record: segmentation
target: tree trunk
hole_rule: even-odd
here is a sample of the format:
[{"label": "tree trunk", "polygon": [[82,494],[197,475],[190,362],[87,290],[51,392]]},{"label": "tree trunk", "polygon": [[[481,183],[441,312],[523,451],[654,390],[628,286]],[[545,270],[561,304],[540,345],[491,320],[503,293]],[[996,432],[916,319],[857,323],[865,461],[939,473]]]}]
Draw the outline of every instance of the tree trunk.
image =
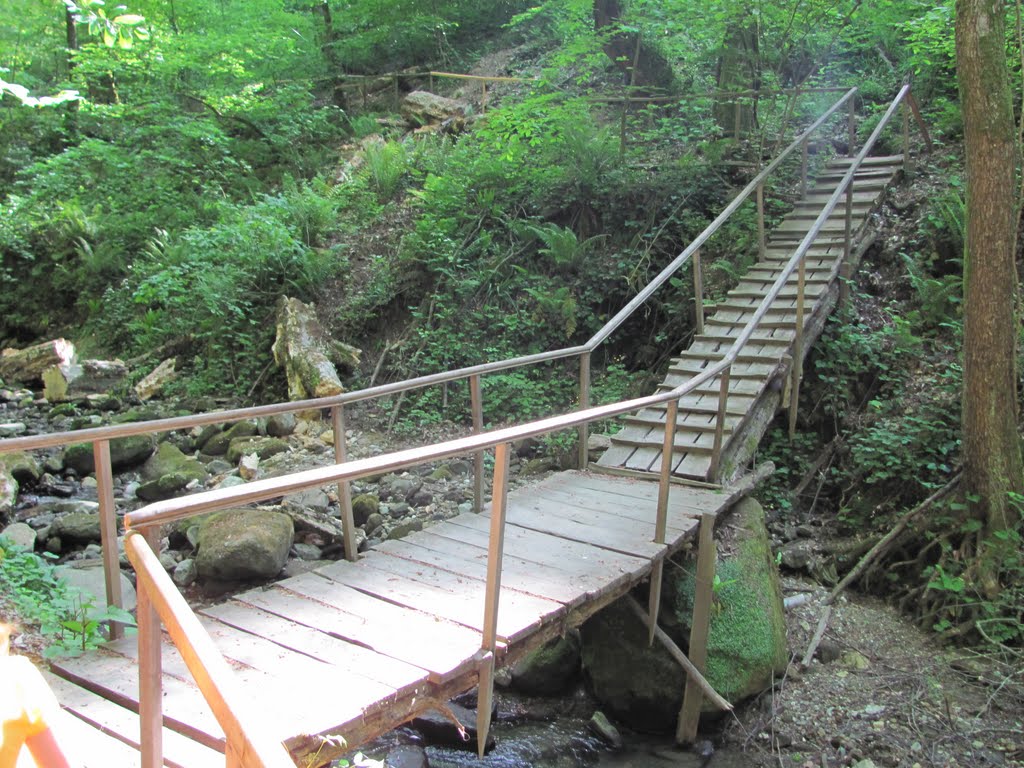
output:
[{"label": "tree trunk", "polygon": [[296,299],[282,297],[277,309],[277,335],[272,349],[275,362],[285,369],[290,400],[300,400],[333,396],[342,393],[344,389],[334,363],[350,370],[358,365],[361,353],[358,349],[331,339],[321,327],[311,306]]},{"label": "tree trunk", "polygon": [[978,581],[984,592],[990,596],[999,591],[997,569],[1003,552],[994,534],[1012,527],[1015,515],[1008,494],[1021,492],[1024,480],[1017,420],[1015,349],[1017,281],[1014,262],[1016,226],[1015,176],[1017,163],[1012,105],[1005,46],[1005,10],[1000,0],[958,0],[956,24],[957,66],[964,121],[967,186],[967,238],[964,271],[963,449],[965,490],[975,513],[985,523]]},{"label": "tree trunk", "polygon": [[106,394],[121,385],[128,374],[128,367],[121,360],[85,360],[80,364],[67,364],[55,366],[44,371],[42,377],[44,384],[44,397],[51,402],[59,402],[71,399],[79,399],[91,394]]},{"label": "tree trunk", "polygon": [[70,341],[60,338],[45,342],[20,350],[5,350],[0,358],[0,378],[7,382],[15,382],[23,384],[33,383],[41,379],[43,372],[51,367],[69,364],[73,360],[75,353],[74,345]]},{"label": "tree trunk", "polygon": [[649,45],[643,45],[639,33],[628,34],[619,29],[622,13],[619,0],[594,0],[593,9],[595,32],[604,36],[603,49],[606,54],[623,72],[624,84],[632,86],[656,86],[664,88],[672,88],[674,84],[674,74],[670,65],[664,57]]}]

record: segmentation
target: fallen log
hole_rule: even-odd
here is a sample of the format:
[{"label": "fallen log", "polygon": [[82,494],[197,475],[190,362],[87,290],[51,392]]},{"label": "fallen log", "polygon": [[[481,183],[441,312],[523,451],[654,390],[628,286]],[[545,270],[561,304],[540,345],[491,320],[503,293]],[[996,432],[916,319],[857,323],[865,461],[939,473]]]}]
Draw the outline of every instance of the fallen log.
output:
[{"label": "fallen log", "polygon": [[50,367],[41,374],[44,386],[43,394],[46,399],[53,402],[82,398],[91,394],[107,394],[122,384],[128,373],[128,367],[120,360],[85,360],[78,364],[71,363]]},{"label": "fallen log", "polygon": [[46,370],[53,367],[70,364],[74,360],[75,350],[73,343],[63,338],[57,338],[19,350],[5,349],[0,356],[0,378],[7,382],[15,382],[26,384],[38,382]]},{"label": "fallen log", "polygon": [[362,350],[330,338],[320,325],[311,306],[293,298],[282,297],[277,308],[277,334],[272,349],[275,362],[285,370],[288,385],[289,399],[294,400],[327,397],[339,394],[344,391],[336,366],[350,371],[358,366]]},{"label": "fallen log", "polygon": [[145,401],[149,400],[161,391],[163,387],[177,376],[175,368],[175,358],[168,358],[160,363],[154,370],[135,385],[134,390],[140,400]]}]

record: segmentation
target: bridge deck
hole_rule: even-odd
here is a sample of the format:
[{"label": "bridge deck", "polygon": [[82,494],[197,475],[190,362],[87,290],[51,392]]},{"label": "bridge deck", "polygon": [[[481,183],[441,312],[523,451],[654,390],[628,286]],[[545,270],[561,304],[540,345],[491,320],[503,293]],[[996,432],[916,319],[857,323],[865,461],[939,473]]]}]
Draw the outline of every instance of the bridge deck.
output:
[{"label": "bridge deck", "polygon": [[[852,161],[838,158],[830,162],[799,203],[772,232],[763,257],[705,320],[705,334],[696,336],[690,348],[672,361],[658,391],[671,391],[723,357],[753,315],[823,207]],[[723,450],[727,450],[730,437],[738,433],[773,380],[784,372],[787,356],[792,357],[797,315],[797,275],[795,271],[751,340],[732,367],[728,388]],[[673,475],[710,480],[715,428],[719,406],[720,377],[716,377],[683,398],[679,404],[674,438]],[[612,438],[612,444],[597,463],[608,470],[660,473],[667,407],[662,405],[625,417],[623,429]],[[806,262],[804,329],[811,327],[824,309],[823,300],[838,277],[844,253],[845,225],[845,203],[841,201],[808,251]],[[902,166],[903,156],[867,157],[853,180],[852,232],[856,240],[885,191]],[[806,339],[804,350],[814,341]]]},{"label": "bridge deck", "polygon": [[[290,747],[301,749],[305,735],[343,735],[351,748],[393,728],[416,713],[476,685],[484,601],[488,515],[464,514],[375,549],[356,562],[339,561],[315,571],[243,593],[199,611],[203,624],[236,672],[236,677]],[[509,494],[498,624],[498,664],[510,663],[535,646],[581,622],[649,576],[654,562],[677,550],[695,535],[701,514],[724,511],[739,492],[675,486],[670,495],[666,545],[653,544],[657,483],[581,472],[564,472]],[[83,657],[55,662],[52,681],[66,710],[116,739],[113,749],[96,753],[98,766],[138,765],[138,681],[135,640],[129,637]],[[173,645],[165,640],[163,651],[165,765],[189,767],[224,764],[224,736]]]}]

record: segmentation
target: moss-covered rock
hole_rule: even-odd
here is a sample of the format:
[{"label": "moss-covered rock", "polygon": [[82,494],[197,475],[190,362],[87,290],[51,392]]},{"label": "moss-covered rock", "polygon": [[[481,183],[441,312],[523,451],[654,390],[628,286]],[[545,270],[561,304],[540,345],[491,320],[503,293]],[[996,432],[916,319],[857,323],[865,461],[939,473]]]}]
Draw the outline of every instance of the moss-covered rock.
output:
[{"label": "moss-covered rock", "polygon": [[148,501],[154,501],[173,497],[192,483],[204,483],[207,478],[207,471],[200,462],[185,454],[173,444],[166,442],[161,444],[158,448],[142,467],[140,472],[143,482],[136,491],[136,495],[141,499]]},{"label": "moss-covered rock", "polygon": [[355,496],[352,500],[352,505],[354,521],[356,525],[361,526],[365,524],[372,515],[378,512],[380,504],[378,495],[365,493]]},{"label": "moss-covered rock", "polygon": [[202,453],[211,456],[217,456],[224,455],[228,450],[232,441],[237,438],[256,436],[258,432],[257,425],[251,421],[240,421],[221,431],[206,436],[206,440],[202,443],[201,448]]},{"label": "moss-covered rock", "polygon": [[636,730],[644,732],[669,733],[674,731],[685,684],[685,675],[681,667],[658,642],[648,647],[647,629],[623,601],[618,601],[600,612],[583,624],[581,628],[583,667],[593,692],[605,710],[617,720]]},{"label": "moss-covered rock", "polygon": [[290,450],[287,442],[279,438],[252,436],[235,438],[231,442],[225,457],[229,463],[237,464],[244,455],[256,454],[261,461]]},{"label": "moss-covered rock", "polygon": [[263,509],[238,508],[227,510],[211,515],[202,522],[199,532],[196,562],[200,578],[221,581],[235,581],[270,578],[278,574],[284,566],[294,538],[294,529],[291,517],[279,512]]},{"label": "moss-covered rock", "polygon": [[0,471],[5,471],[20,483],[38,482],[42,474],[42,469],[34,457],[24,452],[14,452],[7,454],[0,455]]},{"label": "moss-covered rock", "polygon": [[[115,439],[110,442],[111,465],[114,471],[134,467],[144,462],[153,452],[156,446],[156,438],[151,435],[136,435]],[[81,476],[95,472],[95,465],[92,445],[87,443],[70,444],[65,450],[63,458],[65,467],[72,469]]]},{"label": "moss-covered rock", "polygon": [[578,631],[571,631],[560,637],[556,637],[537,650],[529,654],[512,668],[512,687],[524,693],[532,695],[552,695],[560,693],[574,680],[579,672],[581,659],[580,650],[581,643]]},{"label": "moss-covered rock", "polygon": [[[716,582],[708,642],[708,655],[705,675],[712,687],[733,704],[756,694],[770,686],[774,674],[784,672],[789,658],[786,640],[783,600],[777,567],[771,551],[762,508],[755,499],[745,498],[737,504],[730,518],[731,528],[736,534],[735,553],[720,558],[716,565]],[[666,607],[686,630],[686,637],[693,606],[694,579],[692,571],[680,579],[666,579]]]},{"label": "moss-covered rock", "polygon": [[80,544],[86,544],[92,542],[99,542],[101,538],[101,531],[100,518],[98,514],[86,512],[74,512],[58,517],[51,526],[49,533],[50,537],[59,537],[62,542],[68,542]]}]

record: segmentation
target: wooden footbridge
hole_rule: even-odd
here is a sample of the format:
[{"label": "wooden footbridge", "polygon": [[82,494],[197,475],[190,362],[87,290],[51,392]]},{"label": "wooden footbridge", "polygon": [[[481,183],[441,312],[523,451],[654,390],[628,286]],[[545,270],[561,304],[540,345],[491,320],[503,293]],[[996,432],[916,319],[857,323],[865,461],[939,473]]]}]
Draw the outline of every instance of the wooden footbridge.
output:
[{"label": "wooden footbridge", "polygon": [[[852,148],[854,89],[844,95],[751,182],[696,240],[585,345],[447,372],[324,399],[1,441],[0,453],[86,442],[94,444],[109,602],[120,605],[117,527],[110,461],[110,440],[315,408],[332,410],[336,462],[330,466],[156,503],[125,515],[125,548],[137,574],[138,638],[116,637],[98,652],[53,663],[47,677],[68,714],[67,732],[79,745],[73,759],[87,766],[317,766],[429,709],[445,711],[448,698],[479,685],[478,740],[481,752],[489,729],[495,669],[560,634],[649,579],[650,601],[636,613],[689,672],[678,737],[693,739],[702,698],[727,707],[701,676],[714,562],[712,537],[715,518],[751,487],[751,477],[727,484],[766,425],[758,413],[789,405],[792,425],[803,357],[836,299],[838,279],[856,258],[857,238],[885,188],[909,156],[908,123],[913,100],[904,86],[857,155],[832,162],[808,184],[808,145],[813,134],[847,108]],[[192,612],[158,561],[160,526],[206,512],[254,503],[329,484],[338,484],[347,559]],[[671,364],[666,380],[654,395],[592,408],[589,401],[590,354],[688,262],[693,265],[698,329],[693,345]],[[357,479],[465,454],[475,456],[474,511],[357,556],[348,483]],[[457,380],[469,381],[475,434],[456,440],[360,460],[346,460],[344,406],[353,402]],[[579,409],[567,414],[484,433],[480,377],[495,372],[567,358],[580,359]],[[627,423],[595,469],[556,474],[535,485],[509,491],[508,472],[511,442],[567,429],[580,430],[580,469],[587,470],[587,425],[623,415]],[[760,260],[723,302],[704,316],[700,247],[751,196],[758,208]],[[700,586],[688,659],[656,626],[664,558],[698,537]],[[764,181],[790,156],[801,157],[803,199],[768,238],[764,221]],[[903,104],[903,155],[872,157],[872,147]],[[495,451],[490,504],[484,505],[484,451]]]}]

